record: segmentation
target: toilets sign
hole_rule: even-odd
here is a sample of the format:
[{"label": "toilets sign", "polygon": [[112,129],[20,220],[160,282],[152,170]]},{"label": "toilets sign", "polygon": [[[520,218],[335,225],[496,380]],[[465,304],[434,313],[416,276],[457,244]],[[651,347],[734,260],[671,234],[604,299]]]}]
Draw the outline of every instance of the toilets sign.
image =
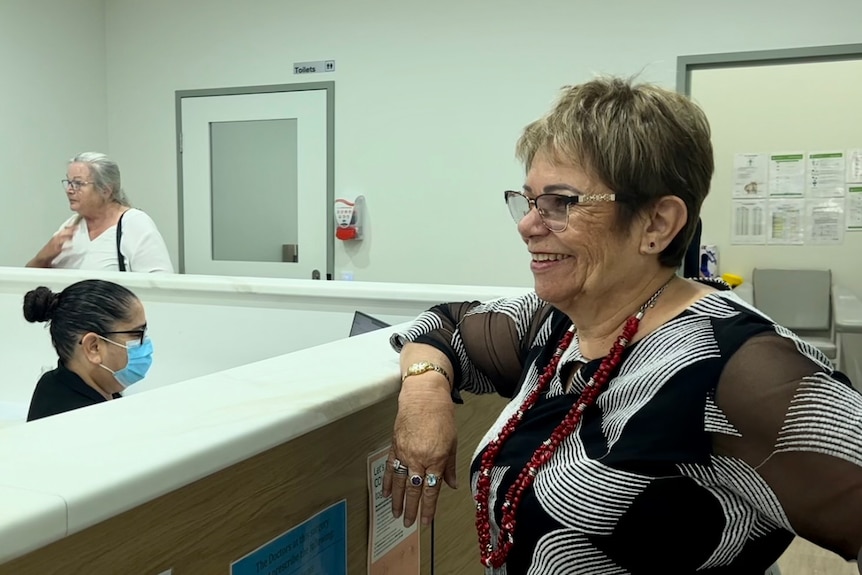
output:
[{"label": "toilets sign", "polygon": [[335,60],[324,60],[322,61],[304,62],[294,63],[293,67],[294,71],[294,74],[305,74],[326,73],[335,71]]}]

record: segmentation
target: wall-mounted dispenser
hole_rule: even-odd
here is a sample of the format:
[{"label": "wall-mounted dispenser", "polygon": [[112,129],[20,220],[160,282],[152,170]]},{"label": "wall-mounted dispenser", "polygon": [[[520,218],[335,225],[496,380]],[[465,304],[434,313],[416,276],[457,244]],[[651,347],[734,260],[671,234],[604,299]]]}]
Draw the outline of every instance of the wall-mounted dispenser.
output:
[{"label": "wall-mounted dispenser", "polygon": [[336,225],[336,238],[345,241],[353,241],[363,239],[363,223],[365,212],[365,197],[361,195],[355,198],[352,202],[343,198],[336,199],[334,203],[334,210]]}]

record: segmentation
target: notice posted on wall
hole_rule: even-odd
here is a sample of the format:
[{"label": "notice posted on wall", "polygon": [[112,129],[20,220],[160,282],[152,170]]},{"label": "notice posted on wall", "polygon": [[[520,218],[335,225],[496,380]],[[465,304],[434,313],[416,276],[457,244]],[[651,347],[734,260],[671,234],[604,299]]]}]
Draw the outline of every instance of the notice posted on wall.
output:
[{"label": "notice posted on wall", "polygon": [[803,199],[790,199],[781,201],[770,201],[768,205],[769,212],[768,217],[768,234],[767,243],[775,245],[804,245],[804,228],[803,224],[805,207]]},{"label": "notice posted on wall", "polygon": [[230,575],[347,575],[347,500],[342,500],[326,508],[231,564]]},{"label": "notice posted on wall", "polygon": [[733,197],[737,199],[748,198],[746,199],[763,198],[767,196],[769,155],[761,153],[736,153],[734,157],[733,164],[734,176]]},{"label": "notice posted on wall", "polygon": [[420,575],[420,535],[417,520],[408,529],[404,527],[402,518],[394,518],[391,509],[391,497],[383,497],[383,477],[388,460],[389,446],[368,455],[369,523],[368,575]]},{"label": "notice posted on wall", "polygon": [[858,231],[862,232],[862,184],[857,186],[849,185],[846,201],[846,227],[847,231]]},{"label": "notice posted on wall", "polygon": [[838,245],[844,242],[844,202],[840,198],[832,200],[810,200],[806,207],[806,220],[805,224],[806,236],[806,243],[813,245]]},{"label": "notice posted on wall", "polygon": [[731,244],[740,245],[766,244],[766,235],[767,203],[763,200],[733,200],[732,217]]},{"label": "notice posted on wall", "polygon": [[805,190],[805,154],[801,151],[791,153],[770,154],[768,192],[770,197],[803,197]]},{"label": "notice posted on wall", "polygon": [[846,181],[850,183],[857,183],[862,184],[862,148],[855,148],[847,151],[846,160],[846,166],[847,172],[846,177]]},{"label": "notice posted on wall", "polygon": [[810,197],[843,197],[845,189],[845,154],[839,150],[829,152],[813,152],[808,154],[808,191]]}]

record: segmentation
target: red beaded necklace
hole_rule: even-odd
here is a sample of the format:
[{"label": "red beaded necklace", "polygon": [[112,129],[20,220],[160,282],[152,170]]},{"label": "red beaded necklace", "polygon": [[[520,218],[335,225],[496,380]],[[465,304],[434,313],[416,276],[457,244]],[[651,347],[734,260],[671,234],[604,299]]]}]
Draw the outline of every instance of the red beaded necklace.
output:
[{"label": "red beaded necklace", "polygon": [[475,499],[476,503],[476,525],[478,533],[481,561],[487,567],[499,568],[504,565],[513,543],[517,511],[523,494],[532,484],[540,467],[548,462],[564,439],[574,432],[580,422],[583,413],[595,400],[613,372],[619,366],[623,351],[637,332],[640,321],[648,309],[653,307],[658,298],[670,282],[661,287],[639,310],[635,315],[628,318],[619,337],[595,373],[589,380],[578,399],[548,439],[541,444],[508,490],[502,505],[502,519],[496,549],[492,546],[491,537],[489,503],[491,483],[491,470],[503,445],[514,432],[524,415],[537,401],[547,388],[555,373],[561,357],[570,344],[574,336],[574,325],[568,329],[533,390],[527,396],[519,409],[508,420],[497,437],[490,441],[481,459]]}]

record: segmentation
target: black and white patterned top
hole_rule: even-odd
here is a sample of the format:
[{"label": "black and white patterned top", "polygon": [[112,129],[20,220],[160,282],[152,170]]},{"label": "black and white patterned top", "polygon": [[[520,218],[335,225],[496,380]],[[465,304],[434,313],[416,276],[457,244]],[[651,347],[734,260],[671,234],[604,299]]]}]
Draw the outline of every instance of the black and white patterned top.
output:
[{"label": "black and white patterned top", "polygon": [[[715,291],[625,350],[620,366],[595,404],[587,409],[576,432],[566,439],[523,496],[507,566],[487,573],[514,575],[657,575],[682,574],[735,575],[764,573],[789,545],[795,533],[851,560],[862,548],[862,397],[820,352],[743,302],[731,292]],[[455,369],[453,399],[460,401],[460,392],[497,393],[512,399],[478,446],[470,473],[475,494],[479,456],[534,386],[571,321],[532,293],[519,298],[439,305],[421,315],[407,331],[392,337],[396,351],[409,341],[431,344],[446,353]],[[576,337],[563,356],[547,393],[540,398],[504,446],[492,472],[492,540],[496,542],[502,497],[534,451],[566,414],[601,361],[582,358]],[[571,391],[564,393],[563,384],[579,364]]]}]

